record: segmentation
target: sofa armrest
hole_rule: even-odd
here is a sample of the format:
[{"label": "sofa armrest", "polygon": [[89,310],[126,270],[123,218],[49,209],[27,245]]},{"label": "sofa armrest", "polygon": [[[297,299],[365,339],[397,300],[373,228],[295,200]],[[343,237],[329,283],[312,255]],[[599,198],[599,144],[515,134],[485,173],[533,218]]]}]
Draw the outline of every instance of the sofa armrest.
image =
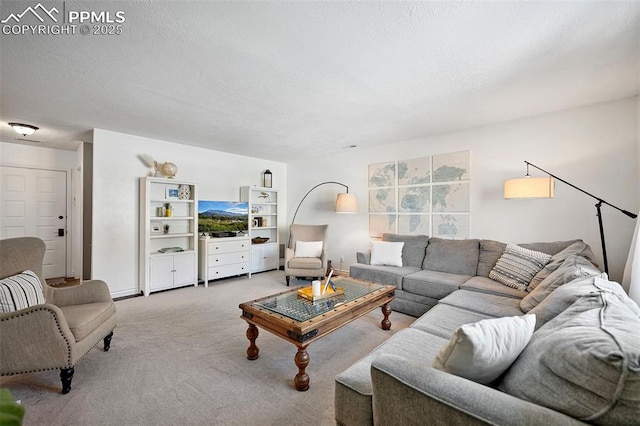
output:
[{"label": "sofa armrest", "polygon": [[357,251],[356,256],[357,263],[364,264],[370,264],[370,253],[368,252],[358,252]]},{"label": "sofa armrest", "polygon": [[91,280],[89,281],[84,281],[75,286],[59,288],[53,288],[47,301],[57,306],[66,306],[113,301],[107,284],[101,280]]},{"label": "sofa armrest", "polygon": [[582,425],[580,421],[550,409],[525,401],[484,385],[441,371],[424,364],[410,361],[394,355],[382,354],[372,362],[371,372],[373,391],[373,403],[374,423],[379,424],[422,425],[427,418],[430,424],[492,424],[503,425],[526,424]]},{"label": "sofa armrest", "polygon": [[61,310],[56,306],[49,304],[40,304],[13,312],[0,314],[0,339],[2,343],[0,347],[0,374],[14,374],[56,368],[67,368],[72,367],[75,339],[67,323]]}]

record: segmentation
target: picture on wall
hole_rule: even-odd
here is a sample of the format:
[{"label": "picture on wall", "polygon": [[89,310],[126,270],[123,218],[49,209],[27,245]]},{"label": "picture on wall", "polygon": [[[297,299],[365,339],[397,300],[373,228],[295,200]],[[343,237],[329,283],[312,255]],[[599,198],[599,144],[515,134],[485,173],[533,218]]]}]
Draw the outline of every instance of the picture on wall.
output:
[{"label": "picture on wall", "polygon": [[470,151],[461,151],[392,162],[371,164],[368,168],[370,231],[371,237],[379,237],[384,232],[398,233],[408,235],[426,235],[452,239],[470,238]]}]

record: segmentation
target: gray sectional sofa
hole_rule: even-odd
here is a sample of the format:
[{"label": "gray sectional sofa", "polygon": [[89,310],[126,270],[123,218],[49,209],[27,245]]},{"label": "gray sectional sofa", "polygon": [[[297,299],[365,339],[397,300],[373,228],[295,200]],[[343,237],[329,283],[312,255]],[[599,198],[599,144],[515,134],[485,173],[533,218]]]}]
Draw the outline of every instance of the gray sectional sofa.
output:
[{"label": "gray sectional sofa", "polygon": [[[515,290],[489,278],[489,274],[504,251],[506,244],[489,240],[445,240],[423,236],[406,236],[384,234],[384,241],[403,241],[402,266],[368,265],[369,253],[358,253],[358,263],[349,269],[352,277],[397,285],[394,310],[419,317],[409,328],[402,330],[335,378],[335,416],[338,425],[496,424],[503,425],[640,424],[640,309],[626,294],[619,284],[607,280],[594,264],[590,247],[580,240],[519,245],[553,256],[547,265],[532,279],[527,291]],[[482,384],[433,367],[432,362],[460,326],[494,318],[521,316],[535,313],[535,330],[528,344],[509,368],[492,383]]]}]

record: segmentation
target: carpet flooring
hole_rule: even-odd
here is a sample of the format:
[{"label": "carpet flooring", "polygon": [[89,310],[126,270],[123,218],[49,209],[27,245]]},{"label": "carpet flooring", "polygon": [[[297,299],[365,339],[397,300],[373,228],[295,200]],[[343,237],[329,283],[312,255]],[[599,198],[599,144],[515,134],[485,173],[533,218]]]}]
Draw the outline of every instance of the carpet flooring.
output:
[{"label": "carpet flooring", "polygon": [[[238,304],[287,289],[282,270],[263,273],[212,282],[208,287],[189,287],[116,301],[118,323],[109,352],[103,352],[101,343],[91,350],[76,366],[71,392],[65,396],[60,393],[59,370],[0,378],[0,387],[9,388],[13,396],[25,406],[24,425],[302,425],[334,425],[334,377],[396,332],[412,323],[415,318],[395,312],[391,314],[392,330],[386,332],[380,328],[381,312],[377,309],[311,344],[308,349],[311,361],[307,369],[310,379],[310,390],[297,392],[292,383],[298,368],[294,365],[295,346],[261,329],[256,343],[260,350],[260,358],[252,362],[246,359],[247,339],[245,335],[247,323],[240,319]],[[309,282],[298,281],[299,286]]]}]

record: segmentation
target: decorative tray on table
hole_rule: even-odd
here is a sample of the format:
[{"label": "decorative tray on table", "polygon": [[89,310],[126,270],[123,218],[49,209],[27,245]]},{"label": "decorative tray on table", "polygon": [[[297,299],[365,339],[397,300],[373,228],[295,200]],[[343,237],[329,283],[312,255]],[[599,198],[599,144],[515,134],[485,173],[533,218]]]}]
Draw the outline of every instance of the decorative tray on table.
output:
[{"label": "decorative tray on table", "polygon": [[334,297],[339,296],[344,294],[344,288],[340,287],[336,287],[335,292],[331,286],[328,286],[325,292],[318,296],[314,296],[312,292],[312,286],[308,286],[298,290],[298,296],[302,297],[313,302]]}]

